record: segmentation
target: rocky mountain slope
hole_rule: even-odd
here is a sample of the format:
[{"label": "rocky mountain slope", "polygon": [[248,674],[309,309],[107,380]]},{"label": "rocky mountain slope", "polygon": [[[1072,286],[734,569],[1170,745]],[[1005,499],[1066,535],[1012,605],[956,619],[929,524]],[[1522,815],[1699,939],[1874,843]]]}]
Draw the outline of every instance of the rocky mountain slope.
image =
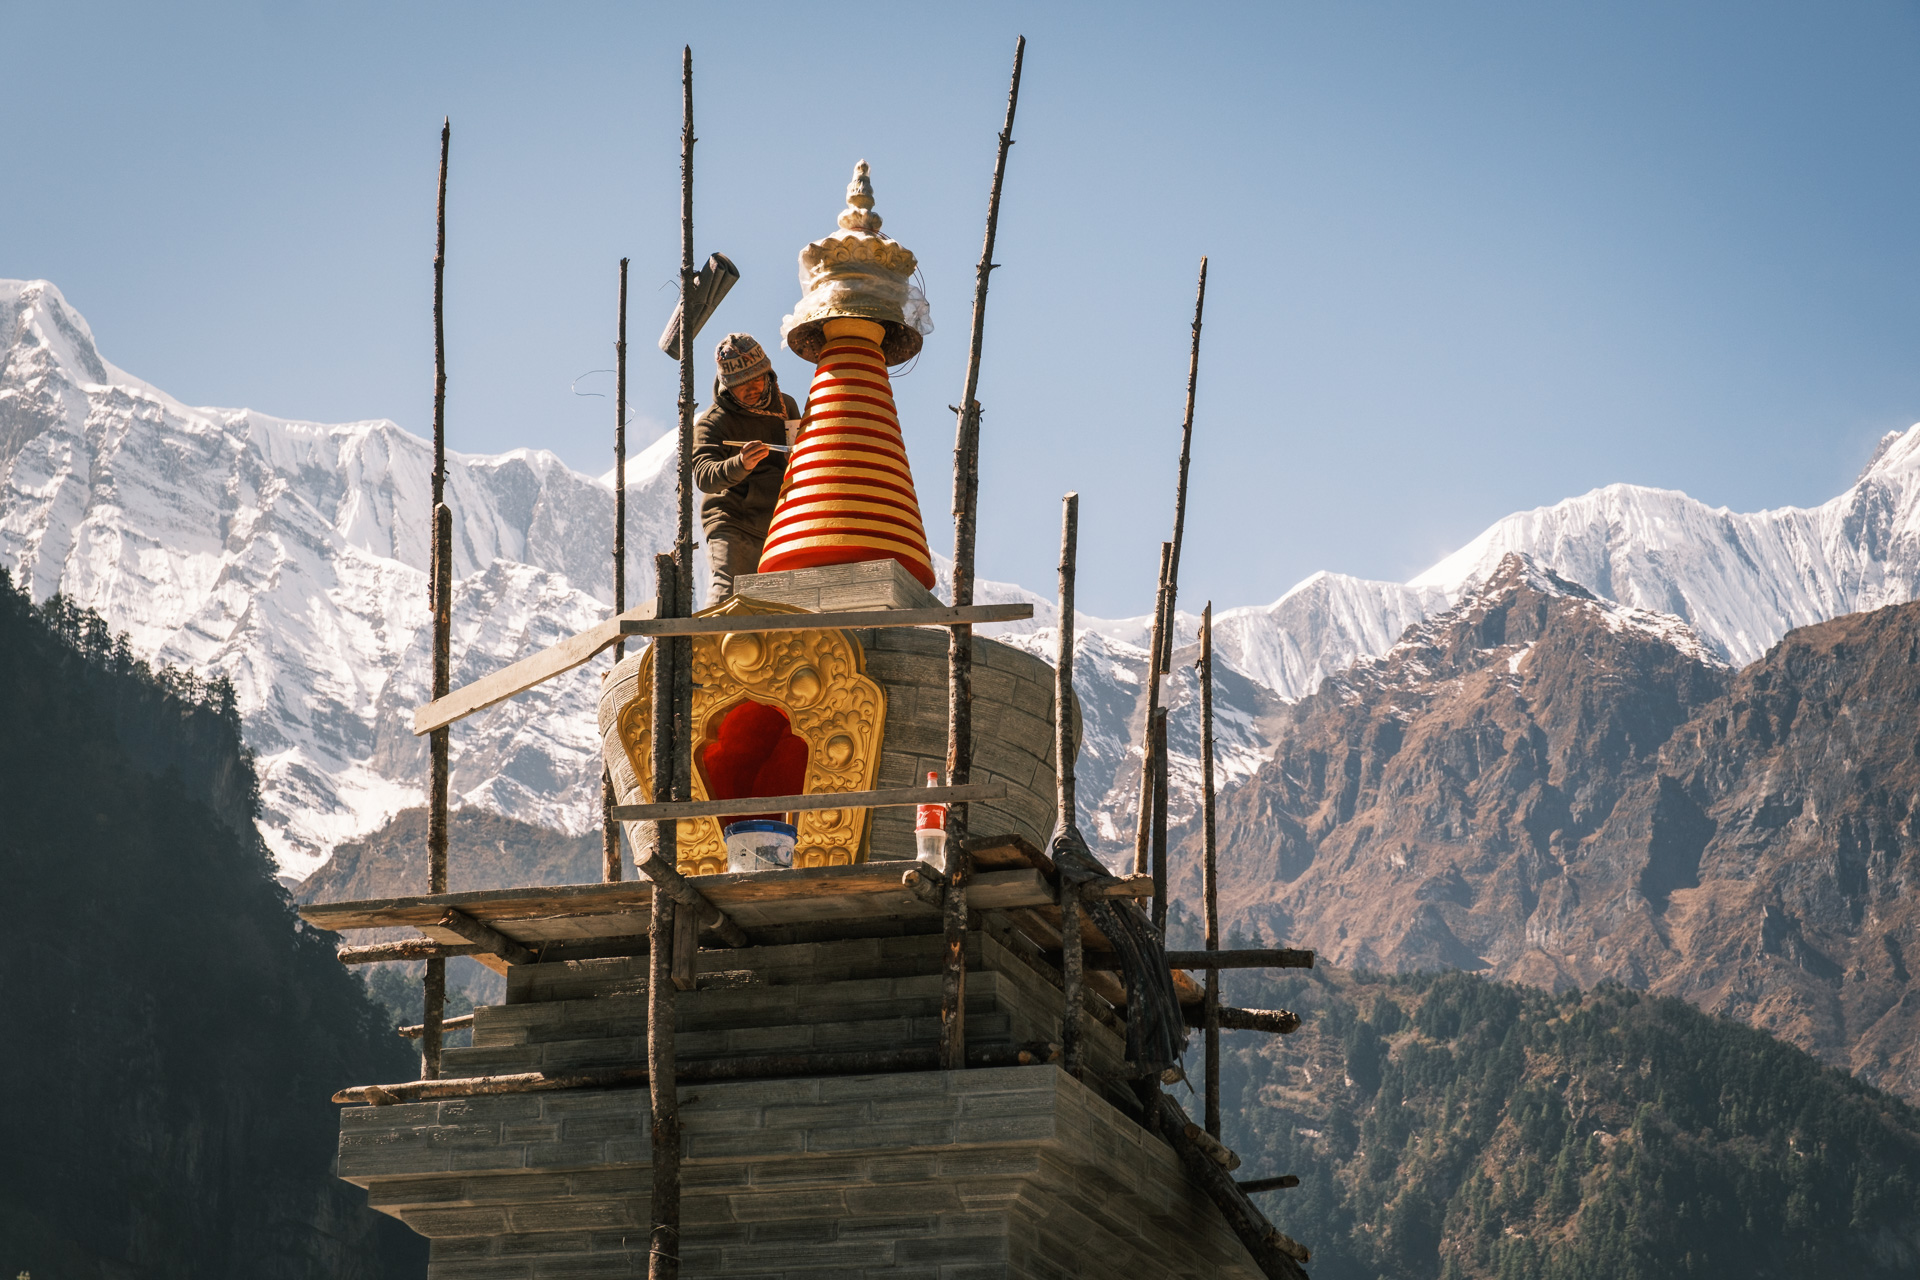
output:
[{"label": "rocky mountain slope", "polygon": [[[1558,990],[1616,980],[1751,1022],[1891,1090],[1920,1099],[1920,991],[1912,987],[1906,956],[1920,940],[1920,913],[1909,888],[1920,864],[1912,832],[1920,785],[1911,707],[1920,699],[1920,605],[1903,605],[1796,630],[1762,660],[1736,675],[1676,620],[1615,605],[1512,554],[1454,608],[1418,626],[1382,658],[1363,661],[1290,709],[1272,761],[1220,801],[1223,911],[1246,927],[1316,947],[1336,965],[1403,972],[1457,967]],[[1189,823],[1174,858],[1182,894],[1197,901],[1197,833]]]}]

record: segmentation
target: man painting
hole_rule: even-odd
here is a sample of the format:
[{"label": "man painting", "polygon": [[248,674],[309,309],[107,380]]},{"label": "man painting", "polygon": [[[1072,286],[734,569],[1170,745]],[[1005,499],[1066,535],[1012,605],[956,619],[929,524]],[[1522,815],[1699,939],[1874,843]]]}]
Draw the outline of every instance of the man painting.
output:
[{"label": "man painting", "polygon": [[755,573],[781,487],[787,461],[785,421],[800,417],[795,401],[780,391],[771,363],[761,345],[750,335],[732,332],[716,348],[717,373],[713,403],[696,421],[691,465],[695,483],[704,494],[700,507],[710,569],[709,605],[718,604],[732,593],[736,576]]}]

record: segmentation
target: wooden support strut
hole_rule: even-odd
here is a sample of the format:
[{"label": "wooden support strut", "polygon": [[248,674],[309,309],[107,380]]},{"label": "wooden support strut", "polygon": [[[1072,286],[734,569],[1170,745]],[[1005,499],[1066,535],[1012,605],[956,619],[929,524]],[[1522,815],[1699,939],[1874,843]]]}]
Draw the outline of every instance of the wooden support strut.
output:
[{"label": "wooden support strut", "polygon": [[530,949],[480,921],[458,910],[448,910],[438,923],[439,927],[458,934],[479,949],[480,953],[493,955],[511,965],[533,963],[536,957]]},{"label": "wooden support strut", "polygon": [[1308,1280],[1299,1264],[1310,1258],[1309,1251],[1273,1227],[1229,1174],[1202,1146],[1187,1135],[1191,1123],[1178,1105],[1154,1084],[1143,1087],[1149,1125],[1175,1149],[1188,1173],[1199,1183],[1269,1280]]}]

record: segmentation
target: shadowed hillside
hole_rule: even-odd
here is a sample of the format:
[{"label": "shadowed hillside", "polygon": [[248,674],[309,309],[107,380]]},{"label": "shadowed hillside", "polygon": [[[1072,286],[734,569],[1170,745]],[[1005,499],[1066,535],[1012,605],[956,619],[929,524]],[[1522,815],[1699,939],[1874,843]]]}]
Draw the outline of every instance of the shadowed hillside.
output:
[{"label": "shadowed hillside", "polygon": [[10,935],[0,958],[0,1001],[13,1050],[0,1067],[0,1272],[69,1280],[300,1280],[320,1276],[360,1280],[421,1275],[426,1250],[400,1226],[367,1210],[363,1193],[332,1178],[337,1116],[328,1096],[341,1085],[412,1074],[417,1067],[356,980],[332,958],[332,938],[299,927],[251,822],[259,792],[228,687],[141,664],[97,617],[53,601],[38,611],[0,574],[0,843]]},{"label": "shadowed hillside", "polygon": [[1324,971],[1276,980],[1236,973],[1228,981],[1235,1002],[1300,1011],[1303,1029],[1283,1039],[1229,1032],[1223,1058],[1224,1138],[1246,1159],[1240,1178],[1297,1173],[1301,1187],[1260,1196],[1280,1229],[1314,1246],[1314,1280],[1673,1280],[1691,1277],[1913,1276],[1920,1271],[1920,1112],[1756,1030],[1705,1015],[1678,999],[1647,997],[1616,986],[1557,995],[1460,973],[1391,978]]}]

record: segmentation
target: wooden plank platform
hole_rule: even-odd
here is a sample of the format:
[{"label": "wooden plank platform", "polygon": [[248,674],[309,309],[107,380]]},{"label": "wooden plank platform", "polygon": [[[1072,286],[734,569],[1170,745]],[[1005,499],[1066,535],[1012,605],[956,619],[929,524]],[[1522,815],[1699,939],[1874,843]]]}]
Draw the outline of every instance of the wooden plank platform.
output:
[{"label": "wooden plank platform", "polygon": [[[439,942],[460,943],[469,940],[440,924],[450,910],[462,912],[521,944],[645,935],[651,902],[652,884],[646,880],[615,883],[502,889],[306,905],[298,909],[302,919],[314,927],[335,931],[411,926]],[[882,860],[847,866],[695,877],[692,881],[714,904],[744,928],[900,917],[935,919],[938,913],[903,887],[902,874],[917,864],[909,860]],[[1053,893],[1040,869],[1031,865],[977,873],[969,892],[969,905],[981,910],[1039,906],[1052,901]]]},{"label": "wooden plank platform", "polygon": [[[607,944],[619,952],[644,950],[653,886],[645,879],[615,883],[524,887],[305,905],[297,909],[302,919],[317,928],[333,931],[414,927],[422,937],[451,945],[469,944],[472,938],[443,924],[456,911],[518,944],[538,949],[545,944]],[[844,923],[852,927],[890,919],[933,925],[940,914],[902,885],[903,873],[922,864],[906,859],[887,859],[846,866],[691,877],[692,884],[744,929]],[[967,898],[972,911],[998,912],[1043,953],[1058,953],[1061,921],[1051,859],[1025,839],[1013,834],[973,842],[975,873]],[[1089,969],[1088,986],[1117,1007],[1125,1007],[1125,988],[1113,974]],[[1112,951],[1112,944],[1085,913],[1081,914],[1083,946],[1092,956]],[[1183,1005],[1200,1002],[1204,990],[1188,973],[1176,967],[1171,975]]]}]

